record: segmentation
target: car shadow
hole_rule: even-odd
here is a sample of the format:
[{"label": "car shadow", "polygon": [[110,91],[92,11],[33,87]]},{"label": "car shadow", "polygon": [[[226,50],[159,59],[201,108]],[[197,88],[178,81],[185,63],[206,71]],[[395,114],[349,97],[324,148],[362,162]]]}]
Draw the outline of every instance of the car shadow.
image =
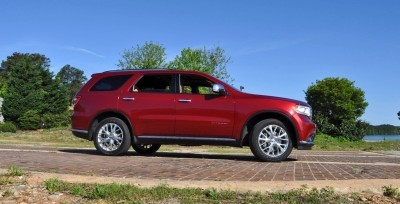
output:
[{"label": "car shadow", "polygon": [[[208,159],[212,159],[229,160],[246,161],[250,161],[259,162],[261,161],[251,155],[245,155],[223,154],[215,154],[197,153],[175,152],[157,152],[151,155],[142,155],[137,153],[133,151],[129,151],[129,152],[122,156],[133,156],[150,157],[154,157],[177,158],[185,158]],[[105,156],[101,154],[98,151],[90,149],[62,149],[58,150],[58,151],[66,153],[85,154],[90,155],[94,155]],[[287,158],[284,162],[288,162],[297,161],[297,159],[291,158]]]}]

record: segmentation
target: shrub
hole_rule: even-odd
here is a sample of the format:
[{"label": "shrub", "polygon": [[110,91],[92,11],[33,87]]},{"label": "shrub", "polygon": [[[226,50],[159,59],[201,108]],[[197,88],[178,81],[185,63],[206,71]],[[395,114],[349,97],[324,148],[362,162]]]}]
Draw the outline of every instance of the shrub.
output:
[{"label": "shrub", "polygon": [[356,141],[356,140],[360,140],[365,136],[367,129],[369,125],[365,122],[360,120],[343,120],[342,122],[335,126],[334,124],[330,123],[328,118],[320,115],[317,115],[314,120],[317,125],[317,130],[318,132],[334,136],[335,137],[344,137],[349,140]]},{"label": "shrub", "polygon": [[71,121],[71,113],[72,112],[68,111],[61,114],[44,114],[41,119],[43,128],[49,128],[60,127],[64,127],[70,125]]},{"label": "shrub", "polygon": [[18,119],[20,126],[20,128],[24,130],[34,130],[39,129],[41,120],[40,116],[38,112],[34,110],[30,110],[26,112]]},{"label": "shrub", "polygon": [[4,122],[6,123],[0,124],[0,132],[8,132],[15,133],[17,129],[15,125],[13,123],[9,122]]},{"label": "shrub", "polygon": [[351,140],[360,140],[365,132],[368,125],[359,119],[363,114],[368,104],[365,99],[365,94],[363,90],[355,86],[355,83],[346,78],[334,78],[330,77],[322,80],[317,80],[316,83],[309,86],[306,92],[306,99],[313,109],[313,118],[319,128],[317,129],[323,133],[331,135],[335,137],[344,136]]}]

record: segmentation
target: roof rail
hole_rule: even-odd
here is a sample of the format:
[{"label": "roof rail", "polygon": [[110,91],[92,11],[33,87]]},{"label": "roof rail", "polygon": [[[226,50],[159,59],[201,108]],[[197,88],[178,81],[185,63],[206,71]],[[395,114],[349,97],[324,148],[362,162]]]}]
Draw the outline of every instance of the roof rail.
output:
[{"label": "roof rail", "polygon": [[103,73],[118,72],[128,72],[143,71],[166,71],[171,70],[173,69],[164,68],[160,68],[158,69],[138,69],[122,70],[111,70],[103,72]]}]

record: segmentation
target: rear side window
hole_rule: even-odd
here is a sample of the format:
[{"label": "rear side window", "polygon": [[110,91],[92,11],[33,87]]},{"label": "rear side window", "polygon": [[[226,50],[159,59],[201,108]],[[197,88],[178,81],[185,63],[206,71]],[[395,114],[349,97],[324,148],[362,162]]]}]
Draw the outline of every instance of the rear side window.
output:
[{"label": "rear side window", "polygon": [[164,93],[170,93],[174,91],[172,90],[173,84],[172,75],[144,75],[134,86],[132,90],[134,92],[145,92],[149,93],[153,92]]},{"label": "rear side window", "polygon": [[91,89],[91,91],[110,91],[115,90],[121,87],[132,75],[120,75],[116,76],[112,76],[106,77],[98,81]]}]

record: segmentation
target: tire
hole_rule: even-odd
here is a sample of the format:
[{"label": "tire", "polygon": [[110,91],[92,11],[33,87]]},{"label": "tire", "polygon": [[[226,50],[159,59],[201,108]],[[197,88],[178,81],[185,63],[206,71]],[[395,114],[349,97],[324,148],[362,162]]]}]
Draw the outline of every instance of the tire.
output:
[{"label": "tire", "polygon": [[112,156],[121,155],[126,153],[130,147],[131,141],[131,135],[127,125],[120,118],[111,117],[103,120],[98,124],[95,130],[93,140],[96,148],[101,154]]},{"label": "tire", "polygon": [[290,154],[293,148],[292,140],[290,133],[286,127],[281,121],[274,119],[267,119],[259,122],[255,125],[252,131],[250,139],[250,148],[252,152],[256,157],[262,161],[277,162],[285,160]]},{"label": "tire", "polygon": [[139,154],[148,155],[153,154],[159,149],[161,145],[159,144],[146,144],[148,145],[141,144],[137,144],[133,143],[132,146],[135,151]]}]

